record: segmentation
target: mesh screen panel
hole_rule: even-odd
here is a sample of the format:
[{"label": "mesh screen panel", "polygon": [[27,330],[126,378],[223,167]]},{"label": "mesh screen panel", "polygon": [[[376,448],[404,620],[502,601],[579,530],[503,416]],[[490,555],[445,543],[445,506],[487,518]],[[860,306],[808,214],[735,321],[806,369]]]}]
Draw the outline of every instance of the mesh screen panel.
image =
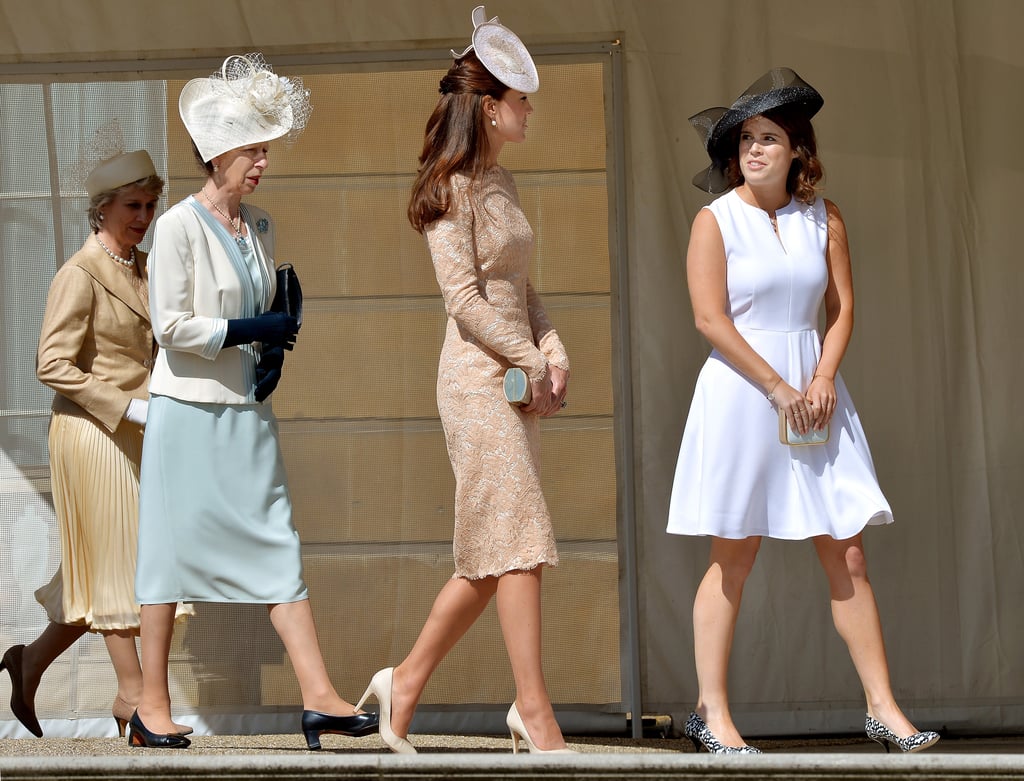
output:
[{"label": "mesh screen panel", "polygon": [[[276,261],[294,263],[307,296],[303,331],[274,398],[313,608],[330,674],[342,695],[356,698],[374,670],[400,660],[411,646],[438,591],[450,576],[454,483],[437,414],[434,386],[446,318],[425,242],[406,222],[405,208],[427,117],[435,104],[441,71],[404,65],[405,70],[277,69],[303,76],[315,106],[312,122],[295,146],[273,143],[268,174],[249,201],[270,211],[276,224]],[[538,245],[530,275],[569,351],[573,372],[567,413],[542,423],[543,486],[554,518],[562,564],[544,572],[545,671],[555,704],[616,704],[621,702],[615,451],[604,63],[541,64],[542,92],[535,96],[527,144],[506,146],[501,162],[513,172]],[[59,554],[47,482],[45,431],[50,394],[34,378],[34,353],[47,285],[57,264],[79,247],[87,232],[85,193],[51,185],[50,161],[70,168],[83,141],[116,115],[126,130],[126,148],[147,148],[169,185],[161,209],[198,189],[203,179],[177,115],[177,97],[190,73],[179,80],[4,86],[2,200],[4,291],[4,480],[0,597],[17,608],[0,612],[0,640],[7,644],[32,640],[46,621],[30,593],[51,576]],[[293,670],[261,606],[200,604],[195,617],[177,628],[171,661],[172,694],[178,712],[237,713],[294,708],[301,702]],[[514,687],[494,609],[490,608],[442,664],[424,694],[424,705],[454,708],[509,703]],[[37,703],[42,718],[108,714],[115,684],[101,641],[90,636],[57,662],[44,680]],[[0,719],[11,717],[0,690]],[[56,236],[63,235],[63,251],[54,251]]]}]

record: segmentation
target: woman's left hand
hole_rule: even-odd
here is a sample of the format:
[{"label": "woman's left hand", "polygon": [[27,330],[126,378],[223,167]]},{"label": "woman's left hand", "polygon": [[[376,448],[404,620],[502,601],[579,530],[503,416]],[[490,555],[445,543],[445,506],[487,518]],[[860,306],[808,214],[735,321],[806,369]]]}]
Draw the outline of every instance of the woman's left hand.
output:
[{"label": "woman's left hand", "polygon": [[557,413],[567,405],[566,398],[569,375],[570,373],[554,365],[549,365],[549,370],[551,375],[552,395],[552,408],[548,415],[553,415]]},{"label": "woman's left hand", "polygon": [[531,401],[523,408],[523,412],[536,414],[545,417],[551,416],[560,411],[567,390],[568,372],[549,364],[548,371],[543,380],[531,383],[532,391]]},{"label": "woman's left hand", "polygon": [[837,397],[834,380],[822,375],[815,375],[807,389],[805,395],[810,401],[814,414],[813,429],[822,430],[830,422],[835,410]]}]

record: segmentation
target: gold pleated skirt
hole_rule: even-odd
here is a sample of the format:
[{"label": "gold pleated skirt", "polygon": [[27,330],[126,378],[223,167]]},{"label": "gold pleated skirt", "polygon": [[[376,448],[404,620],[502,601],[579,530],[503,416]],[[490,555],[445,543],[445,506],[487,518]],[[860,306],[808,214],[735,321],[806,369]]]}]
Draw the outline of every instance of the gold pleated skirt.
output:
[{"label": "gold pleated skirt", "polygon": [[[36,599],[43,605],[51,621],[62,624],[87,625],[90,631],[125,630],[139,631],[139,605],[135,602],[134,585],[137,555],[139,478],[143,438],[141,426],[123,420],[115,432],[110,433],[90,418],[53,412],[49,429],[49,442],[52,496],[60,531],[62,561],[51,582],[35,592]],[[191,608],[179,605],[178,615],[192,613]]]}]

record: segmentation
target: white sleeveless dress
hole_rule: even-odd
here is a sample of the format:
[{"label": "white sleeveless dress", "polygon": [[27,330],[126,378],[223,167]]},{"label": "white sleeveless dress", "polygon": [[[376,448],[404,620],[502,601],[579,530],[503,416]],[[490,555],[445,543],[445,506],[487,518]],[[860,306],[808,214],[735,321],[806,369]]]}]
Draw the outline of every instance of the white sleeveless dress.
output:
[{"label": "white sleeveless dress", "polygon": [[[854,536],[867,525],[892,523],[892,512],[878,484],[866,438],[849,394],[840,376],[836,376],[837,403],[827,444],[792,447],[779,443],[777,410],[766,400],[763,389],[733,368],[718,351],[713,351],[699,374],[680,449],[671,498],[667,531],[674,534],[705,535],[736,539],[755,536],[797,540],[825,534],[839,540]],[[778,238],[765,211],[748,205],[733,190],[709,205],[723,236],[727,262],[727,282],[730,316],[742,336],[792,386],[803,391],[809,385],[821,354],[818,315],[827,283],[827,215],[822,198],[810,206],[794,200],[777,212]]]}]

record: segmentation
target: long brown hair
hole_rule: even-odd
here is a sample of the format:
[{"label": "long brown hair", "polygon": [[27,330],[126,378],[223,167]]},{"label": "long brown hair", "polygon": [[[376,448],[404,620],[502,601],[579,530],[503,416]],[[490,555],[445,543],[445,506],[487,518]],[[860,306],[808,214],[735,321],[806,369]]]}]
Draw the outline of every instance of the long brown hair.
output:
[{"label": "long brown hair", "polygon": [[[791,164],[786,183],[787,192],[800,202],[810,204],[816,199],[819,188],[818,183],[824,178],[824,168],[817,155],[816,137],[811,121],[802,110],[785,106],[766,111],[761,115],[778,125],[786,132],[791,146],[796,155]],[[729,139],[721,147],[730,150],[726,173],[730,187],[736,187],[743,183],[744,179],[740,171],[738,158],[739,138],[742,126],[738,126],[730,135]]]},{"label": "long brown hair", "polygon": [[482,105],[485,95],[500,101],[509,88],[497,80],[480,62],[472,50],[466,56],[456,60],[440,83],[440,98],[426,125],[424,146],[419,158],[420,166],[412,191],[408,208],[408,218],[415,229],[422,233],[426,226],[445,215],[451,206],[451,176],[462,172],[474,179],[485,171],[490,150]]}]

